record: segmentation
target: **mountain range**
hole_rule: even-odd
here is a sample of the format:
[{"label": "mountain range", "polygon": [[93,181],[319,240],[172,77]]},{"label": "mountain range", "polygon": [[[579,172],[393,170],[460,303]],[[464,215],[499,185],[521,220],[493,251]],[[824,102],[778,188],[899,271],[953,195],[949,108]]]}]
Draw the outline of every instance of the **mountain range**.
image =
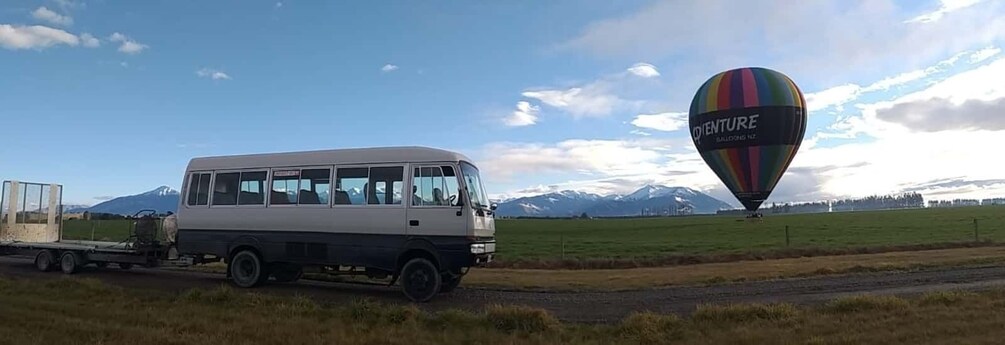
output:
[{"label": "mountain range", "polygon": [[131,215],[141,210],[149,209],[155,210],[159,213],[172,212],[177,212],[180,195],[178,191],[166,186],[162,186],[150,191],[134,195],[119,197],[89,207],[78,205],[64,205],[63,214],[74,213],[81,213],[86,211],[92,213],[105,213],[127,215]]},{"label": "mountain range", "polygon": [[506,200],[498,204],[497,215],[504,217],[561,217],[578,216],[585,213],[589,216],[612,217],[647,215],[694,214],[712,214],[721,209],[733,209],[731,205],[701,192],[687,187],[673,187],[654,185],[646,185],[630,194],[605,196],[575,191],[564,191]]},{"label": "mountain range", "polygon": [[[610,217],[635,216],[643,214],[656,215],[679,214],[711,214],[721,209],[733,209],[729,204],[698,191],[685,187],[673,187],[654,185],[647,185],[629,194],[604,196],[594,194],[569,190],[507,200],[499,203],[496,214],[503,217],[561,217],[578,216],[584,213],[590,216]],[[139,194],[115,198],[89,207],[82,205],[64,205],[64,213],[79,213],[83,212],[131,215],[141,210],[152,209],[160,213],[177,211],[180,196],[178,191],[166,186],[162,186],[153,190]],[[350,189],[349,194],[354,203],[362,203],[362,193],[357,189]]]}]

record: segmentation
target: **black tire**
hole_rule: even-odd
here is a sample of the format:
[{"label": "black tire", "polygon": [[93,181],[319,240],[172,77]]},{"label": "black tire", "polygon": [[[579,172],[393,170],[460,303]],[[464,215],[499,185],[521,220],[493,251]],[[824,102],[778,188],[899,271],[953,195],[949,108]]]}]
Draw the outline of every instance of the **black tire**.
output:
[{"label": "black tire", "polygon": [[303,271],[301,267],[290,265],[285,265],[280,267],[274,268],[271,273],[272,276],[276,282],[283,283],[295,282],[301,278],[303,274]]},{"label": "black tire", "polygon": [[229,262],[228,269],[232,280],[235,285],[242,288],[251,288],[262,284],[268,279],[269,275],[264,264],[258,254],[251,250],[241,250],[233,255]]},{"label": "black tire", "polygon": [[450,277],[443,276],[443,281],[440,288],[440,293],[449,293],[455,290],[459,286],[463,276],[458,275]]},{"label": "black tire", "polygon": [[96,262],[95,265],[98,268],[103,269],[108,267],[108,263],[106,262]]},{"label": "black tire", "polygon": [[79,272],[85,263],[81,255],[75,252],[66,252],[61,255],[60,260],[60,267],[63,273],[68,274],[73,274]]},{"label": "black tire", "polygon": [[403,292],[408,298],[414,302],[426,302],[430,300],[439,292],[442,281],[438,269],[433,263],[426,259],[422,258],[413,258],[406,263],[402,268],[400,277]]},{"label": "black tire", "polygon": [[36,268],[40,271],[44,272],[48,272],[53,270],[56,263],[55,256],[52,251],[48,250],[40,250],[36,255],[34,263]]}]

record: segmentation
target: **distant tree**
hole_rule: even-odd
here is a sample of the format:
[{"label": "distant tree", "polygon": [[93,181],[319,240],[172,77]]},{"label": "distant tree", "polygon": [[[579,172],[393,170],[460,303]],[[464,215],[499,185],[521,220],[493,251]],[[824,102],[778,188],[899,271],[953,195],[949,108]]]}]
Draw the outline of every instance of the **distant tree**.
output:
[{"label": "distant tree", "polygon": [[589,217],[587,213],[585,212],[583,212],[580,216],[581,219],[589,219]]}]

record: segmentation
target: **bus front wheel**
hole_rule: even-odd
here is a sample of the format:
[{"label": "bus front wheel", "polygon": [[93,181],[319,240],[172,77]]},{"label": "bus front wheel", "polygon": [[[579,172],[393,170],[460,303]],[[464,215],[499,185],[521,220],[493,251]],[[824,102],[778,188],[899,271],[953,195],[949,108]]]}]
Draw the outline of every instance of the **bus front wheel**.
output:
[{"label": "bus front wheel", "polygon": [[442,281],[437,267],[431,262],[424,258],[413,258],[404,265],[401,271],[400,279],[402,279],[402,290],[407,297],[414,302],[426,302],[432,299],[440,289]]}]

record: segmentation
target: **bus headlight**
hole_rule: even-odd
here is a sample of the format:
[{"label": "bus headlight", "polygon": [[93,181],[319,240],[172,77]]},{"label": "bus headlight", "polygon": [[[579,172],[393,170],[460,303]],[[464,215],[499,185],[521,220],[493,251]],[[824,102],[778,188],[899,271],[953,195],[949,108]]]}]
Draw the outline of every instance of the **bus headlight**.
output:
[{"label": "bus headlight", "polygon": [[476,243],[470,245],[470,250],[472,254],[485,254],[486,252],[486,245],[483,243]]}]

